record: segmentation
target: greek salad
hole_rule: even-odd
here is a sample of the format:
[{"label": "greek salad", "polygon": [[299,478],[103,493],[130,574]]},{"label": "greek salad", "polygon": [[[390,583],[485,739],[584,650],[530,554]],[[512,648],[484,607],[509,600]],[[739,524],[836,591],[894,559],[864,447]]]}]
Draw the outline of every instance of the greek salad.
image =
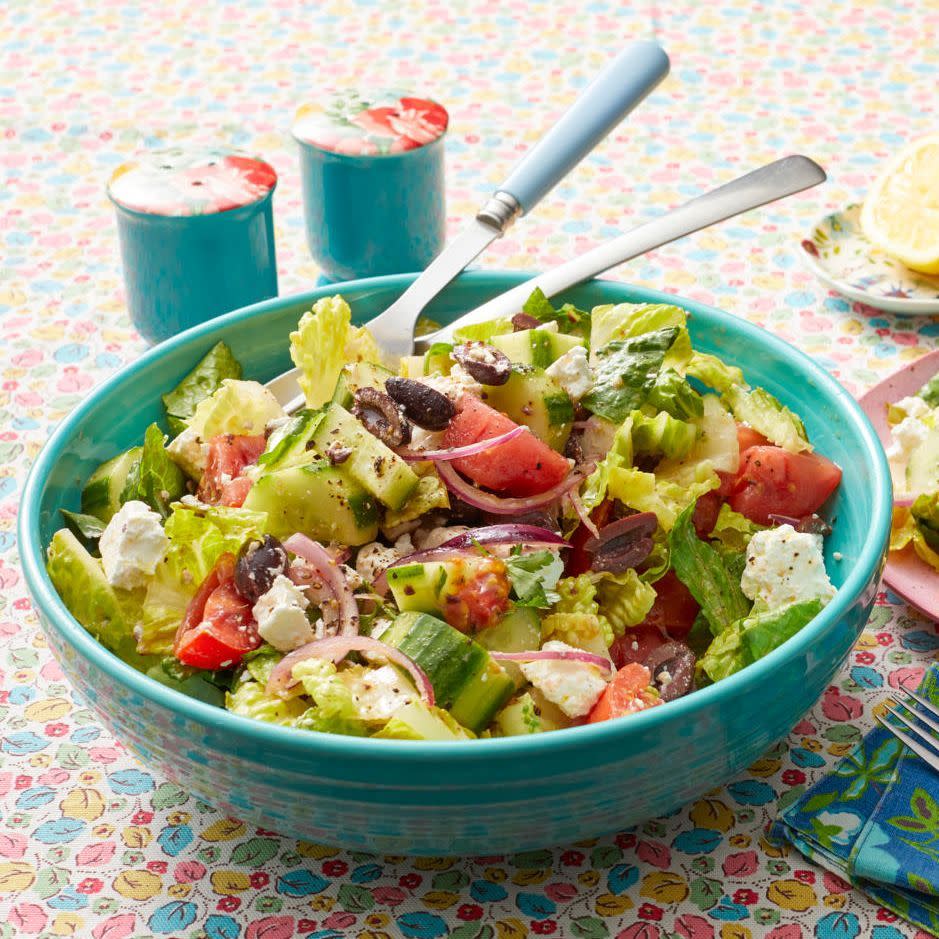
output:
[{"label": "greek salad", "polygon": [[912,546],[917,556],[939,572],[939,372],[916,393],[890,404],[887,409],[887,418],[891,431],[891,443],[886,451],[894,483],[895,496],[890,549],[895,552]]},{"label": "greek salad", "polygon": [[692,347],[685,310],[669,304],[629,304],[556,308],[537,291],[515,317],[465,328],[455,341],[390,365],[340,295],[318,301],[290,335],[290,353],[299,370],[307,407],[289,417],[264,385],[245,379],[231,350],[220,341],[164,399],[165,421],[148,427],[140,445],[112,457],[86,480],[79,512],[67,512],[48,549],[48,574],[74,617],[112,652],[157,681],[243,716],[299,729],[392,739],[450,740],[531,734],[617,718],[659,706],[745,668],[803,628],[835,594],[822,557],[828,523],[818,514],[841,481],[839,467],[813,450],[800,419],[764,389],[749,386],[739,369]]}]

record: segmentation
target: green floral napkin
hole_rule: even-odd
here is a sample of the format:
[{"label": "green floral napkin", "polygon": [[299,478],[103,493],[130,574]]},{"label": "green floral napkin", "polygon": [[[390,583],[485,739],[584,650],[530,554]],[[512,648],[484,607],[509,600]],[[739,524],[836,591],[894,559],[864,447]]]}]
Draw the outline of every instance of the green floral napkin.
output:
[{"label": "green floral napkin", "polygon": [[[769,837],[790,843],[810,859],[851,882],[877,902],[925,930],[939,936],[939,775],[886,730],[878,726],[830,773],[781,813],[770,829]],[[918,689],[923,696],[939,706],[939,664],[932,664]]]}]

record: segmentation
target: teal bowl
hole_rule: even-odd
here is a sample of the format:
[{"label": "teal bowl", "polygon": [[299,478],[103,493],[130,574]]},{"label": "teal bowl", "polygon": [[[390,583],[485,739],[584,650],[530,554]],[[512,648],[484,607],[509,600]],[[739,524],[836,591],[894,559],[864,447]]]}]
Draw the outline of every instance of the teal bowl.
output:
[{"label": "teal bowl", "polygon": [[[594,281],[565,296],[582,308],[609,302],[678,302],[691,313],[690,327],[697,347],[741,365],[750,382],[765,387],[802,416],[818,450],[843,466],[844,480],[832,510],[838,522],[827,544],[827,566],[838,589],[835,598],[809,626],[761,661],[723,681],[675,702],[624,719],[531,737],[484,740],[460,744],[374,740],[296,731],[249,720],[180,695],[136,672],[98,644],[70,615],[44,572],[44,550],[59,522],[59,508],[78,509],[80,485],[99,462],[139,441],[147,424],[161,418],[160,393],[170,389],[218,339],[226,339],[250,376],[264,382],[289,367],[287,337],[302,312],[321,296],[342,291],[361,323],[386,308],[412,280],[412,274],[345,283],[256,304],[194,328],[158,346],[97,388],[58,428],[35,463],[25,489],[19,520],[19,544],[26,578],[48,642],[71,682],[113,733],[145,763],[227,813],[289,835],[358,850],[397,854],[496,854],[586,839],[671,811],[738,774],[787,733],[824,690],[861,633],[874,601],[887,547],[892,497],[887,465],[872,427],[848,393],[807,357],[761,329],[702,304],[619,283]],[[433,303],[429,314],[443,322],[522,282],[522,274],[477,272],[462,276]]]}]

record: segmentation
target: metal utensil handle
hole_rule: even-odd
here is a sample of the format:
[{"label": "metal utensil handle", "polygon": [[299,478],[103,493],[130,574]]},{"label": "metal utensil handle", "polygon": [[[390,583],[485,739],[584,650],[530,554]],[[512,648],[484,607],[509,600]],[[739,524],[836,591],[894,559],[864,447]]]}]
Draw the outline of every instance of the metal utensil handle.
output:
[{"label": "metal utensil handle", "polygon": [[527,213],[562,179],[665,78],[669,70],[669,57],[658,44],[650,40],[632,41],[610,62],[549,131],[528,151],[480,212],[479,217],[503,231],[516,215]]},{"label": "metal utensil handle", "polygon": [[826,179],[825,171],[809,157],[794,155],[776,161],[705,194],[564,264],[543,273],[504,293],[460,318],[445,328],[419,340],[418,346],[425,349],[432,342],[445,340],[460,326],[511,315],[519,312],[533,290],[539,288],[550,297],[623,263],[694,232],[765,204],[819,184]]}]

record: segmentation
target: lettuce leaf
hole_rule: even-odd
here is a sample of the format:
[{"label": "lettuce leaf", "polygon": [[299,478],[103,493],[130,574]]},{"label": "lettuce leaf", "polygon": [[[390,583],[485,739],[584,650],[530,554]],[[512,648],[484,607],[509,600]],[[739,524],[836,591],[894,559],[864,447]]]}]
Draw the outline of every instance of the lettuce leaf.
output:
[{"label": "lettuce leaf", "polygon": [[544,609],[550,607],[560,599],[560,595],[555,589],[564,568],[564,563],[558,554],[548,550],[544,550],[523,554],[520,546],[516,546],[505,562],[508,575],[511,582],[515,605]]},{"label": "lettuce leaf", "polygon": [[675,342],[680,332],[674,326],[630,338],[612,340],[591,354],[594,359],[594,387],[580,402],[588,410],[615,423],[621,423],[629,413],[644,404],[663,364],[666,354]]},{"label": "lettuce leaf", "polygon": [[894,506],[893,513],[893,523],[890,540],[890,551],[897,551],[902,550],[912,543],[915,553],[924,561],[939,572],[939,551],[933,549],[928,542],[923,530],[912,513],[909,507]]},{"label": "lettuce leaf", "polygon": [[163,395],[162,399],[167,415],[168,424],[172,435],[176,436],[186,428],[199,403],[219,388],[224,378],[241,379],[242,369],[226,344],[220,341],[210,350],[188,375],[171,391]]},{"label": "lettuce leaf", "polygon": [[607,493],[610,470],[616,467],[630,467],[633,461],[632,422],[628,417],[616,432],[608,453],[582,485],[582,489],[579,495],[583,505],[588,512],[604,501]]},{"label": "lettuce leaf", "polygon": [[633,411],[631,415],[632,425],[632,442],[637,453],[654,454],[661,454],[670,459],[680,460],[690,452],[697,438],[698,429],[696,425],[675,418],[665,411],[661,411],[653,417],[648,416],[641,411]]},{"label": "lettuce leaf", "polygon": [[763,657],[797,633],[821,611],[823,604],[819,599],[789,603],[775,610],[750,615],[734,623],[716,636],[696,665],[696,672],[705,674],[713,682],[719,681]]},{"label": "lettuce leaf", "polygon": [[729,551],[740,552],[745,550],[751,538],[757,532],[765,528],[753,522],[741,514],[732,510],[728,504],[722,503],[714,527],[708,537],[712,541],[717,541],[722,548]]},{"label": "lettuce leaf", "polygon": [[911,514],[929,546],[934,550],[939,550],[939,492],[923,493],[918,496],[911,507]]},{"label": "lettuce leaf", "polygon": [[743,373],[738,367],[727,365],[717,357],[706,353],[693,351],[685,369],[686,376],[691,376],[717,392],[725,393],[733,386],[746,387]]},{"label": "lettuce leaf", "polygon": [[606,656],[610,645],[615,637],[609,622],[605,617],[585,612],[555,612],[545,617],[542,623],[542,641],[556,640],[592,653]]},{"label": "lettuce leaf", "polygon": [[719,478],[709,465],[701,465],[696,472],[696,476],[680,484],[662,478],[661,474],[646,473],[633,468],[615,467],[609,470],[608,491],[610,495],[639,512],[648,511],[655,513],[660,526],[666,531],[671,530],[680,512],[687,506],[694,503],[700,495],[719,486]]},{"label": "lettuce leaf", "polygon": [[917,393],[918,397],[922,398],[926,403],[932,407],[939,407],[939,373],[936,373]]},{"label": "lettuce leaf", "polygon": [[454,331],[454,338],[457,342],[478,341],[488,342],[494,336],[512,332],[513,328],[511,320],[506,318],[500,318],[479,323],[467,324]]},{"label": "lettuce leaf", "polygon": [[751,603],[743,593],[738,578],[734,579],[728,571],[720,554],[711,546],[697,537],[692,520],[695,505],[693,503],[682,511],[670,533],[671,562],[676,575],[685,585],[699,604],[715,636],[719,635],[738,620],[743,619],[750,611]]},{"label": "lettuce leaf", "polygon": [[297,726],[297,722],[308,708],[308,704],[302,698],[294,697],[285,699],[268,694],[264,685],[252,680],[243,680],[234,686],[232,690],[225,695],[225,706],[227,710],[242,716],[284,726]]},{"label": "lettuce leaf", "polygon": [[323,659],[311,658],[297,663],[292,670],[292,676],[300,682],[306,695],[313,700],[315,706],[307,710],[294,726],[304,729],[355,736],[368,736],[368,726],[360,716],[351,690],[338,676],[337,668],[333,663]]},{"label": "lettuce leaf", "polygon": [[106,527],[105,523],[95,516],[86,514],[73,512],[64,509],[60,509],[67,528],[78,538],[85,548],[91,552],[97,553],[97,544]]},{"label": "lettuce leaf", "polygon": [[676,419],[684,420],[703,417],[704,407],[702,396],[678,372],[671,368],[663,368],[657,377],[648,395],[647,403],[657,410],[666,412]]},{"label": "lettuce leaf", "polygon": [[687,335],[687,313],[678,306],[663,304],[623,304],[597,306],[593,309],[590,337],[590,347],[594,355],[611,341],[631,338],[668,328],[675,328],[676,334],[685,332],[678,342],[683,349],[687,344],[687,351],[690,355],[690,340]]},{"label": "lettuce leaf", "polygon": [[176,503],[163,529],[170,541],[166,556],[148,585],[138,632],[138,648],[142,653],[164,655],[171,653],[176,630],[193,595],[223,553],[237,554],[248,539],[261,539],[266,525],[266,514],[220,506],[197,508]]},{"label": "lettuce leaf", "polygon": [[294,363],[301,371],[299,382],[309,407],[314,409],[320,407],[332,398],[342,367],[347,363],[360,361],[381,364],[381,352],[367,327],[352,327],[351,322],[351,309],[340,295],[319,299],[310,311],[305,312],[299,321],[297,330],[290,334],[290,354]]},{"label": "lettuce leaf", "polygon": [[146,429],[140,459],[132,465],[120,497],[121,504],[134,500],[142,501],[166,519],[170,512],[169,504],[180,498],[185,492],[186,481],[182,470],[168,455],[165,445],[167,438],[155,422]]},{"label": "lettuce leaf", "polygon": [[802,421],[772,395],[761,387],[747,390],[739,386],[732,386],[724,392],[723,399],[729,406],[738,421],[746,424],[766,437],[774,444],[791,452],[812,451]]},{"label": "lettuce leaf", "polygon": [[629,627],[636,626],[644,620],[653,606],[656,596],[656,591],[650,584],[643,581],[634,569],[627,569],[623,574],[602,573],[599,578],[597,588],[597,596],[601,613],[609,622],[616,636],[621,636]]}]

